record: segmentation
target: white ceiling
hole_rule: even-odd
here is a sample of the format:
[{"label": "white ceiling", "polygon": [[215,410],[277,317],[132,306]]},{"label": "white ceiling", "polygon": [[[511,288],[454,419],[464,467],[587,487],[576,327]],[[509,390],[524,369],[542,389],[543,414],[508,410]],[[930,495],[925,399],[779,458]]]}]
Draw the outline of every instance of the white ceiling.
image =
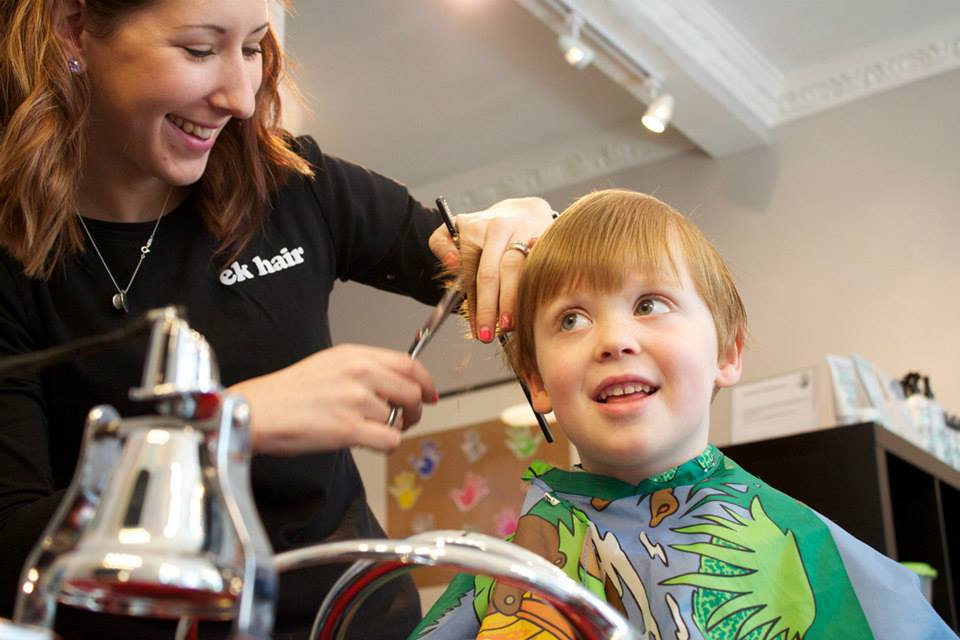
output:
[{"label": "white ceiling", "polygon": [[954,28],[960,15],[960,6],[956,0],[920,0],[909,2],[881,0],[805,0],[801,2],[785,0],[709,0],[708,4],[716,11],[777,68],[787,73],[841,58],[877,44],[890,46],[891,41],[903,38],[924,38],[930,29],[953,22]]},{"label": "white ceiling", "polygon": [[[444,193],[456,210],[472,209],[510,195],[538,193],[697,148],[715,158],[767,143],[783,123],[960,67],[960,0],[436,0],[295,0],[295,11],[284,24],[285,46],[298,64],[295,74],[311,113],[289,108],[284,115],[293,130],[314,135],[325,149],[406,182],[425,201]],[[627,53],[677,97],[673,128],[658,136],[639,125],[650,90],[618,60],[601,52],[593,65],[580,71],[566,65],[555,42],[563,24],[554,7],[574,8],[586,19],[588,34],[599,34],[613,52]]]}]

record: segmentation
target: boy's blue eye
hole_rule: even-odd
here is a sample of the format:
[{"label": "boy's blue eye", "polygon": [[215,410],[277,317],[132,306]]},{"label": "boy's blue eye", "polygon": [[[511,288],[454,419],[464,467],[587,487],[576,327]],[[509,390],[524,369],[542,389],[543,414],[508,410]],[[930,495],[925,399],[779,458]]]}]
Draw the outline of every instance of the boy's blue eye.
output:
[{"label": "boy's blue eye", "polygon": [[590,322],[582,312],[567,312],[560,318],[560,326],[562,331],[571,331],[586,325]]},{"label": "boy's blue eye", "polygon": [[663,301],[659,299],[650,297],[641,298],[637,303],[634,311],[638,315],[653,315],[671,312],[669,306]]}]

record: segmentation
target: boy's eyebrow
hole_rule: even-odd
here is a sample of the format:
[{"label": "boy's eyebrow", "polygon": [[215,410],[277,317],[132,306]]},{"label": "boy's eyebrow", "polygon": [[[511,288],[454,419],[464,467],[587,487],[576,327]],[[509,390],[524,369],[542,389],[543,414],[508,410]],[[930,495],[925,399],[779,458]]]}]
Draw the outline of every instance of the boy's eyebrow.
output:
[{"label": "boy's eyebrow", "polygon": [[[195,29],[202,29],[211,30],[221,35],[227,34],[227,29],[220,25],[209,23],[204,23],[202,24],[188,24],[178,27],[179,30]],[[253,35],[268,28],[270,23],[267,22],[251,31],[249,35]]]}]

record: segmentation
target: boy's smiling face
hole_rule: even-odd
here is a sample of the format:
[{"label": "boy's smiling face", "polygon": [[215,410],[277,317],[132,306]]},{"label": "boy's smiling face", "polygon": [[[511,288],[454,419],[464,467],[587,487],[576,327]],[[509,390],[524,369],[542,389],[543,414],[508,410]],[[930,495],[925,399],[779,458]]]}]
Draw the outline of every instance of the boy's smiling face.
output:
[{"label": "boy's smiling face", "polygon": [[714,388],[731,386],[739,380],[741,369],[741,344],[718,352],[717,332],[710,310],[696,290],[684,261],[677,260],[677,277],[647,277],[637,272],[624,279],[623,287],[609,292],[571,291],[541,305],[533,321],[538,374],[526,376],[538,412],[554,411],[564,432],[577,447],[585,470],[634,483],[697,456],[707,445],[709,410]]}]

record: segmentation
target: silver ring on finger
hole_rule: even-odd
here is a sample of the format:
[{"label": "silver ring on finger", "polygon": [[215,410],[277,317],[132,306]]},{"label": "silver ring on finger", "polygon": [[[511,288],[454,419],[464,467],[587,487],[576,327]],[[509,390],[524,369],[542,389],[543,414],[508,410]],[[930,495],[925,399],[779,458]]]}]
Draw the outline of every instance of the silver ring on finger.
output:
[{"label": "silver ring on finger", "polygon": [[515,241],[508,244],[507,250],[511,250],[511,249],[519,251],[525,256],[529,255],[530,250],[530,246],[526,242],[520,241]]}]

